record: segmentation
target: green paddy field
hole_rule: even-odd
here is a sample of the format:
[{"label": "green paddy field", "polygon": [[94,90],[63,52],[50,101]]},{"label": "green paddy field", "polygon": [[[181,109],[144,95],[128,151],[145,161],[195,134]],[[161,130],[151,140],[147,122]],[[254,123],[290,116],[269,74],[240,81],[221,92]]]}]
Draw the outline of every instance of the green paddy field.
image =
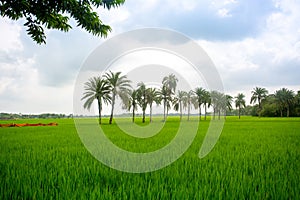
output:
[{"label": "green paddy field", "polygon": [[[122,172],[109,168],[98,161],[86,150],[78,136],[72,119],[47,119],[0,121],[0,123],[41,123],[58,122],[59,126],[51,127],[26,127],[0,128],[0,199],[140,199],[300,199],[300,118],[265,118],[243,117],[239,120],[235,117],[227,117],[221,136],[212,152],[202,159],[198,159],[198,153],[208,127],[209,121],[200,122],[197,136],[188,150],[182,157],[170,165],[160,170],[152,172],[135,174]],[[116,124],[110,125],[106,124],[102,126],[110,139],[117,145],[127,150],[137,152],[144,152],[156,150],[167,144],[174,136],[179,124],[179,119],[174,117],[169,119],[159,134],[147,139],[135,139],[122,133]],[[131,123],[129,118],[123,119]],[[103,119],[105,124],[109,119]],[[193,120],[187,123],[197,123]],[[134,141],[137,145],[130,145]],[[157,120],[153,123],[162,123]]]}]

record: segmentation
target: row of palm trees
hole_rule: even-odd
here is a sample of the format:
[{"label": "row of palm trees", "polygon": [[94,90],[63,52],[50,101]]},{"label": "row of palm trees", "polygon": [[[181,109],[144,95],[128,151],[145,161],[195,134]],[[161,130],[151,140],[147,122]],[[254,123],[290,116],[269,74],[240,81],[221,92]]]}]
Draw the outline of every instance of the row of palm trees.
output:
[{"label": "row of palm trees", "polygon": [[[174,74],[171,74],[163,78],[162,82],[162,86],[160,89],[154,88],[147,88],[143,82],[138,83],[137,88],[133,90],[130,84],[131,82],[126,75],[122,75],[121,72],[112,72],[110,71],[101,76],[91,78],[85,83],[84,87],[85,91],[81,100],[85,100],[83,107],[89,110],[96,99],[98,104],[99,120],[99,125],[103,121],[101,120],[103,104],[111,104],[111,113],[109,121],[110,125],[112,123],[116,98],[120,98],[123,104],[123,108],[132,111],[132,120],[134,123],[135,117],[135,113],[139,106],[142,110],[142,122],[145,122],[146,109],[149,105],[150,113],[150,122],[152,122],[152,108],[154,103],[163,105],[164,115],[163,121],[166,121],[170,109],[175,108],[173,109],[180,112],[180,119],[182,121],[183,109],[188,109],[188,121],[190,118],[190,112],[193,105],[195,109],[199,109],[199,117],[201,121],[201,107],[204,106],[205,112],[204,119],[206,120],[207,107],[213,106],[214,112],[214,119],[216,113],[219,113],[219,118],[222,111],[226,111],[226,108],[232,109],[232,105],[231,105],[233,98],[216,91],[212,91],[211,93],[200,87],[188,92],[179,90],[175,94],[178,80]],[[237,97],[236,104],[240,110],[245,105],[244,96],[241,95]]]},{"label": "row of palm trees", "polygon": [[[142,111],[142,122],[145,123],[146,110],[149,105],[150,114],[149,112],[150,122],[152,122],[152,110],[153,104],[163,104],[163,120],[166,121],[170,110],[172,108],[180,113],[180,120],[182,120],[183,110],[187,108],[187,120],[190,120],[190,115],[192,107],[199,110],[199,120],[203,120],[201,118],[202,108],[204,108],[204,118],[206,121],[207,113],[207,108],[212,107],[213,109],[213,119],[215,119],[217,115],[219,120],[222,114],[226,117],[227,111],[231,111],[233,108],[232,104],[234,103],[238,111],[238,115],[240,119],[242,109],[246,107],[245,95],[241,93],[234,97],[217,91],[212,91],[210,92],[201,87],[197,87],[189,92],[178,90],[176,94],[176,89],[178,80],[174,74],[171,74],[163,78],[161,88],[148,87],[142,82],[138,83],[136,89],[132,89],[131,82],[126,75],[122,75],[121,72],[112,72],[110,71],[101,76],[91,78],[85,83],[84,87],[85,91],[81,100],[85,100],[83,108],[90,109],[94,101],[96,100],[98,104],[99,118],[99,124],[101,124],[101,115],[103,104],[111,104],[111,112],[109,122],[111,124],[113,119],[115,103],[117,98],[121,99],[124,109],[132,112],[132,122],[135,122],[135,114],[139,106]],[[294,96],[293,91],[284,88],[275,92],[274,96],[281,110],[281,117],[283,110],[287,109],[288,114],[291,99]],[[250,103],[258,103],[258,111],[262,110],[262,105],[268,96],[268,91],[264,88],[257,87],[253,89]]]}]

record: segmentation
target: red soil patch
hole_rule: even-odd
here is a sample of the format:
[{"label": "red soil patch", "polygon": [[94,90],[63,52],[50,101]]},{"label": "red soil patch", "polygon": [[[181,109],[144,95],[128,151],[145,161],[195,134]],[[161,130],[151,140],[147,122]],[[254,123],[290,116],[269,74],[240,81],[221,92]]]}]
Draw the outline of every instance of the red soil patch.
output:
[{"label": "red soil patch", "polygon": [[0,124],[0,127],[18,127],[33,126],[58,126],[58,123],[53,122],[51,123],[46,124],[40,123],[32,124],[26,123],[14,124],[16,123],[6,124]]}]

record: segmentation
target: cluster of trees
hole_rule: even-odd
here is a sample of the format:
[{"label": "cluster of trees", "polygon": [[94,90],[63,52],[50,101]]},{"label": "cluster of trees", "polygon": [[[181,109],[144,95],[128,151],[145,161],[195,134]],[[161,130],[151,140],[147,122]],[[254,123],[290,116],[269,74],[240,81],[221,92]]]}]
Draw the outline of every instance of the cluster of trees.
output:
[{"label": "cluster of trees", "polygon": [[252,115],[270,117],[281,117],[300,116],[300,91],[298,91],[296,95],[293,91],[286,88],[282,88],[278,90],[276,90],[274,94],[269,94],[267,89],[257,87],[253,89],[250,103],[254,103],[256,102],[259,104],[254,106],[253,105],[251,113]]},{"label": "cluster of trees", "polygon": [[[220,120],[221,113],[225,115],[233,109],[233,101],[238,111],[239,119],[242,109],[246,107],[245,95],[241,93],[234,97],[222,93],[217,91],[212,91],[210,92],[201,87],[198,87],[190,91],[176,91],[177,84],[178,80],[174,74],[171,74],[163,78],[161,88],[156,88],[148,87],[142,82],[138,83],[135,89],[131,86],[131,82],[126,75],[122,75],[121,72],[112,72],[110,71],[101,76],[91,78],[86,82],[84,87],[85,91],[81,100],[85,100],[83,108],[90,109],[95,99],[98,103],[99,119],[99,124],[101,124],[101,120],[103,104],[111,104],[111,112],[109,122],[111,124],[113,119],[115,103],[118,97],[122,100],[123,108],[132,112],[132,120],[134,123],[135,117],[135,113],[140,106],[142,113],[142,122],[145,122],[146,109],[149,105],[150,115],[150,122],[152,122],[152,110],[153,104],[159,104],[163,105],[163,111],[164,121],[166,121],[169,111],[172,108],[180,113],[180,120],[182,119],[183,109],[187,109],[187,119],[189,120],[192,107],[199,110],[199,118],[201,121],[201,108],[204,108],[204,118],[206,121],[207,109],[212,106],[213,110],[213,120],[217,115]],[[260,106],[263,99],[259,95],[256,99],[254,94],[252,101],[253,102],[257,100]]]},{"label": "cluster of trees", "polygon": [[74,117],[72,115],[58,114],[52,113],[34,114],[24,114],[18,113],[20,114],[12,113],[0,113],[0,119],[3,120],[23,119],[33,119],[38,118],[49,119],[66,118],[70,118]]},{"label": "cluster of trees", "polygon": [[[111,72],[111,71],[101,76],[90,78],[85,84],[85,91],[81,100],[85,100],[83,108],[90,109],[94,101],[97,99],[99,115],[99,124],[101,124],[101,115],[103,104],[111,104],[111,112],[109,122],[111,125],[113,118],[116,98],[120,98],[124,109],[132,112],[132,120],[134,123],[135,117],[135,113],[140,106],[142,113],[142,122],[145,122],[146,109],[149,107],[150,112],[149,114],[150,122],[152,122],[152,110],[153,104],[163,105],[163,111],[164,121],[166,120],[170,109],[180,112],[180,120],[182,120],[183,110],[187,109],[187,120],[189,120],[192,107],[199,110],[199,120],[201,120],[202,107],[204,110],[204,120],[206,120],[207,112],[207,108],[212,107],[213,112],[212,115],[214,120],[217,116],[219,120],[222,115],[236,115],[239,117],[244,114],[258,116],[300,116],[300,91],[295,95],[293,91],[285,88],[278,90],[273,94],[268,94],[268,91],[264,88],[257,87],[253,89],[250,104],[258,104],[253,106],[246,106],[245,94],[241,93],[234,97],[217,91],[208,91],[201,87],[198,87],[190,91],[186,91],[176,90],[178,80],[173,73],[163,78],[161,88],[156,88],[148,87],[142,82],[138,83],[135,89],[131,86],[131,82],[126,75],[122,75],[121,72]],[[233,110],[233,104],[237,108]]]}]

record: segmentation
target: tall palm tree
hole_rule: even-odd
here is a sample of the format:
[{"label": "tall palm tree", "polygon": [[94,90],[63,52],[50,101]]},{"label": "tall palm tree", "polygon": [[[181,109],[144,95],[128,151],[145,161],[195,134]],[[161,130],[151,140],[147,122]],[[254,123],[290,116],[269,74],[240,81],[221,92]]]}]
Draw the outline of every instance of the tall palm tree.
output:
[{"label": "tall palm tree", "polygon": [[124,107],[128,109],[129,112],[132,108],[132,121],[134,124],[135,118],[135,111],[137,111],[138,102],[137,101],[137,90],[132,90],[129,95],[128,97],[129,97],[124,106]]},{"label": "tall palm tree", "polygon": [[161,93],[164,106],[164,120],[165,122],[168,115],[168,112],[171,106],[170,103],[172,100],[172,96],[175,92],[177,85],[178,80],[174,74],[170,74],[170,75],[164,77],[162,81],[163,87],[162,85]]},{"label": "tall palm tree", "polygon": [[283,94],[281,90],[277,90],[276,92],[275,90],[274,96],[276,103],[277,104],[280,111],[280,116],[283,117],[284,101]]},{"label": "tall palm tree", "polygon": [[226,106],[226,102],[225,95],[222,93],[218,91],[211,91],[210,95],[211,99],[211,103],[213,106],[213,119],[215,119],[216,112],[217,114],[218,112],[218,119],[220,119],[221,111],[222,109],[223,111]]},{"label": "tall palm tree", "polygon": [[207,111],[207,107],[209,108],[211,105],[211,99],[210,92],[206,91],[205,91],[203,95],[203,101],[205,112],[204,118],[206,121]]},{"label": "tall palm tree", "polygon": [[139,82],[141,83],[138,83],[137,94],[137,99],[138,103],[142,109],[143,116],[142,118],[142,122],[145,123],[145,113],[147,106],[148,102],[147,101],[147,90],[145,84],[143,82]]},{"label": "tall palm tree", "polygon": [[109,121],[109,125],[110,124],[112,123],[114,110],[116,97],[120,97],[122,101],[125,101],[127,99],[130,92],[131,84],[130,86],[131,81],[127,79],[127,76],[125,75],[121,75],[121,72],[114,72],[110,71],[105,74],[104,75],[104,76],[108,81],[110,85],[111,91],[111,113]]},{"label": "tall palm tree", "polygon": [[163,101],[164,113],[164,121],[166,121],[168,113],[168,111],[171,107],[170,103],[172,100],[172,94],[171,90],[168,89],[166,85],[163,85],[160,91],[161,100]]},{"label": "tall palm tree", "polygon": [[174,93],[176,89],[178,80],[174,74],[169,74],[169,75],[164,77],[162,83],[164,85],[170,90]]},{"label": "tall palm tree", "polygon": [[150,113],[150,122],[154,121],[152,119],[152,106],[154,101],[156,104],[160,104],[160,95],[159,91],[154,88],[147,88],[146,90],[147,100],[148,105],[149,103]]},{"label": "tall palm tree", "polygon": [[173,100],[174,108],[175,111],[178,111],[179,109],[180,115],[180,121],[182,120],[183,108],[184,107],[186,106],[187,100],[187,92],[183,91],[181,91],[179,90],[176,96]]},{"label": "tall palm tree", "polygon": [[97,99],[98,106],[99,120],[99,124],[101,124],[101,118],[102,106],[103,102],[107,104],[111,102],[111,97],[109,96],[110,92],[110,86],[107,80],[105,80],[100,77],[92,77],[84,84],[84,88],[85,92],[82,94],[84,95],[81,100],[87,99],[86,100],[84,104],[84,108],[90,110],[91,106],[95,99],[96,101]]},{"label": "tall palm tree", "polygon": [[267,97],[268,93],[268,92],[265,88],[255,87],[256,88],[253,88],[252,92],[251,90],[252,96],[250,102],[250,104],[255,103],[257,100],[258,104],[258,107],[260,112],[262,108],[261,105],[261,101]]},{"label": "tall palm tree", "polygon": [[294,92],[291,90],[286,89],[288,88],[283,88],[275,92],[275,97],[276,101],[278,104],[280,109],[281,117],[283,116],[283,109],[286,109],[287,113],[287,115],[285,116],[289,117],[290,110],[290,106],[293,104],[294,96]]},{"label": "tall palm tree", "polygon": [[228,109],[230,112],[232,109],[232,105],[233,97],[229,95],[225,95],[226,101],[225,115],[224,116],[226,120],[226,114],[227,116],[226,110]]},{"label": "tall palm tree", "polygon": [[197,108],[198,106],[199,112],[199,119],[201,122],[201,106],[204,102],[204,97],[206,90],[204,88],[200,87],[201,88],[196,88],[194,92],[196,96]]},{"label": "tall palm tree", "polygon": [[242,107],[243,108],[245,108],[245,95],[242,93],[238,93],[238,94],[235,98],[235,104],[236,108],[238,108],[239,118],[240,120],[240,115]]},{"label": "tall palm tree", "polygon": [[188,114],[188,119],[187,119],[189,122],[190,118],[190,112],[192,104],[194,104],[196,102],[194,97],[194,93],[192,90],[190,91],[186,94],[186,99],[187,103],[186,106],[187,104]]}]

